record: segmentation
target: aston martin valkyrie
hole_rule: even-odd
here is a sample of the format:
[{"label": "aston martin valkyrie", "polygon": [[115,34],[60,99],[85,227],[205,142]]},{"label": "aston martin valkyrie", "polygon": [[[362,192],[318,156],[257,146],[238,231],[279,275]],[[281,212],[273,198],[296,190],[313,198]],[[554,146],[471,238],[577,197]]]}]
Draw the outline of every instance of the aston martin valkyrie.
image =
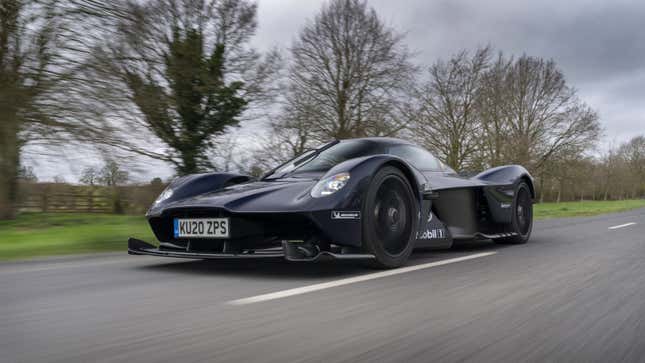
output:
[{"label": "aston martin valkyrie", "polygon": [[148,221],[159,243],[158,247],[131,237],[128,248],[130,254],[206,259],[231,258],[268,258],[283,257],[291,261],[314,261],[324,259],[350,259],[363,260],[382,268],[398,267],[405,263],[415,248],[450,248],[454,240],[491,239],[496,242],[516,244],[528,242],[532,228],[532,207],[535,194],[532,176],[521,165],[498,166],[471,177],[461,176],[426,150],[410,142],[392,138],[359,138],[331,142],[303,154],[279,166],[260,178],[230,173],[209,173],[189,175],[174,180],[161,194],[147,212]]}]

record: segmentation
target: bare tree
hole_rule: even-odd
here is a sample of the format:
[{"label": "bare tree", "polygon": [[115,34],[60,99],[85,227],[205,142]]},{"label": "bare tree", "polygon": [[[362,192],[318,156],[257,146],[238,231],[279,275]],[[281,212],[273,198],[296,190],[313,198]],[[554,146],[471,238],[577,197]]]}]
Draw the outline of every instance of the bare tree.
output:
[{"label": "bare tree", "polygon": [[90,166],[85,168],[84,168],[79,179],[79,181],[83,184],[91,186],[95,186],[99,183],[100,175],[99,171],[96,167]]},{"label": "bare tree", "polygon": [[538,191],[540,201],[565,201],[590,199],[595,200],[635,199],[645,197],[645,176],[643,172],[645,168],[645,137],[637,136],[621,144],[611,146],[600,156],[583,156],[575,149],[561,149],[555,153],[543,164],[537,177],[539,187]]},{"label": "bare tree", "polygon": [[[407,125],[400,111],[402,95],[409,90],[415,69],[409,61],[410,54],[404,45],[402,36],[384,24],[373,9],[369,8],[364,0],[333,0],[323,6],[317,16],[303,28],[291,48],[292,63],[288,75],[289,85],[287,90],[284,123],[277,127],[295,130],[295,134],[289,133],[287,138],[301,144],[294,151],[302,149],[302,145],[312,141],[318,142],[332,138],[344,138],[373,135],[393,135]],[[305,130],[307,141],[302,143]]]},{"label": "bare tree", "polygon": [[98,175],[98,181],[104,185],[110,187],[116,187],[124,184],[128,181],[129,177],[129,173],[122,168],[115,160],[109,159],[105,161],[105,165],[99,170]]},{"label": "bare tree", "polygon": [[467,51],[462,51],[447,61],[439,61],[432,65],[428,71],[430,78],[428,82],[421,86],[417,93],[420,110],[413,131],[418,141],[432,151],[454,169],[459,170],[471,167],[475,159],[479,155],[482,137],[480,115],[477,111],[477,98],[482,84],[481,79],[488,67],[490,55],[490,47],[477,49],[471,56]]},{"label": "bare tree", "polygon": [[480,137],[481,145],[478,161],[481,167],[492,167],[501,165],[506,162],[506,146],[508,142],[509,132],[509,124],[506,112],[505,102],[508,97],[509,90],[505,88],[506,79],[513,61],[512,59],[508,59],[500,52],[482,76],[477,98],[477,111],[481,127]]},{"label": "bare tree", "polygon": [[76,79],[77,64],[68,60],[80,54],[70,44],[71,24],[59,2],[52,0],[2,0],[0,6],[0,171],[0,219],[11,218],[14,212],[13,207],[17,193],[17,180],[23,151],[29,145],[56,145],[64,141],[95,138],[97,129],[92,121],[77,117],[79,108],[73,89]]},{"label": "bare tree", "polygon": [[262,142],[261,147],[254,154],[259,167],[268,170],[285,161],[303,153],[308,149],[316,146],[319,142],[313,132],[311,125],[315,123],[315,113],[305,111],[309,104],[291,104],[301,109],[295,109],[287,105],[283,110],[282,118],[280,120],[271,122],[268,135]]},{"label": "bare tree", "polygon": [[645,195],[645,136],[635,136],[627,142],[621,145],[618,149],[618,153],[624,161],[628,174],[625,179],[627,179],[631,188],[630,193],[632,198],[634,198]]},{"label": "bare tree", "polygon": [[594,145],[600,134],[601,129],[596,112],[577,98],[575,89],[567,85],[563,74],[557,67],[555,62],[527,56],[522,56],[509,67],[505,80],[500,86],[504,88],[506,97],[502,103],[504,117],[508,127],[506,160],[524,165],[536,171],[553,155],[565,149],[581,153]]},{"label": "bare tree", "polygon": [[531,170],[542,182],[554,176],[546,175],[553,165],[573,165],[577,159],[582,159],[587,151],[594,146],[601,132],[597,114],[577,97],[575,89],[567,85],[564,76],[554,62],[527,56],[516,59],[506,57],[501,53],[491,62],[490,47],[477,49],[471,56],[464,50],[447,61],[438,61],[429,68],[430,80],[418,90],[420,110],[415,118],[413,130],[420,143],[432,150],[449,165],[456,169],[477,169],[511,163],[522,164]]}]

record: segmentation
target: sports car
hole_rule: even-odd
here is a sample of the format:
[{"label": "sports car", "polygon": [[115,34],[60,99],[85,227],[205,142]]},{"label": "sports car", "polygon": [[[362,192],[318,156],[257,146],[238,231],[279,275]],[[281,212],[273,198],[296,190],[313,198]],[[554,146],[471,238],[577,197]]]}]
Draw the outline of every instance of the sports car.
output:
[{"label": "sports car", "polygon": [[491,239],[496,242],[516,244],[528,242],[532,228],[532,207],[535,194],[533,179],[526,169],[518,165],[498,166],[471,177],[461,176],[426,150],[412,143],[400,139],[375,137],[333,141],[303,154],[277,167],[260,178],[230,173],[206,173],[185,176],[172,181],[150,208],[146,216],[159,243],[158,247],[146,242],[131,238],[128,245],[129,254],[206,259],[231,258],[268,258],[283,257],[290,261],[315,261],[323,259],[348,259],[363,260],[379,268],[392,268],[404,265],[415,248],[450,248],[455,240]]}]

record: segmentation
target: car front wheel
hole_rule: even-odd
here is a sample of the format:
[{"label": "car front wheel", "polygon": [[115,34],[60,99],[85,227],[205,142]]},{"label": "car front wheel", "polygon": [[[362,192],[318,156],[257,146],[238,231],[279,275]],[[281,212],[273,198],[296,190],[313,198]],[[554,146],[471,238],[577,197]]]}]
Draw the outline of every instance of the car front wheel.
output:
[{"label": "car front wheel", "polygon": [[373,178],[368,189],[363,209],[363,245],[366,252],[373,254],[376,258],[373,265],[380,268],[392,268],[401,266],[407,261],[413,249],[415,234],[417,226],[418,206],[411,186],[406,177],[398,168],[388,166],[379,170]]}]

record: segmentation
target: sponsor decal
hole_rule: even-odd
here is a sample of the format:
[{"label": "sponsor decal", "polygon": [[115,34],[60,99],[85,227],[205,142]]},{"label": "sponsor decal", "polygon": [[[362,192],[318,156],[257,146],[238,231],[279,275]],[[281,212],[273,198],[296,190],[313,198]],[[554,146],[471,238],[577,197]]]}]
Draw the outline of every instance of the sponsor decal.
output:
[{"label": "sponsor decal", "polygon": [[331,214],[331,219],[355,220],[360,219],[360,211],[332,211]]},{"label": "sponsor decal", "polygon": [[419,235],[418,231],[417,234],[416,239],[426,240],[433,239],[441,239],[446,238],[444,230],[440,228],[436,229],[428,229]]},{"label": "sponsor decal", "polygon": [[427,218],[427,223],[431,222],[433,218],[433,216],[432,212],[429,212],[428,219]]},{"label": "sponsor decal", "polygon": [[502,208],[510,208],[511,206],[511,204],[509,203],[501,203],[500,206]]}]

